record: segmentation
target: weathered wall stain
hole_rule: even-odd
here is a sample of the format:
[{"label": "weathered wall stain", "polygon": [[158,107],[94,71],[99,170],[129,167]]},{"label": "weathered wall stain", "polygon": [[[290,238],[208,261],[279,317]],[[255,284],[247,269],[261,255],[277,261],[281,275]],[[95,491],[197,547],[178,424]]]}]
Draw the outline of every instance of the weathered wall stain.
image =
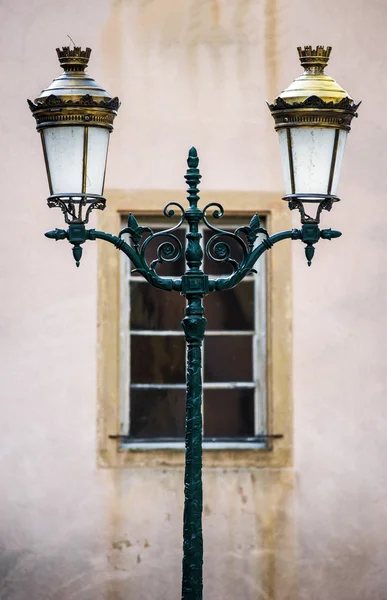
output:
[{"label": "weathered wall stain", "polygon": [[103,62],[104,78],[104,84],[109,91],[116,96],[121,97],[123,92],[122,83],[125,79],[124,66],[125,48],[124,39],[125,17],[125,0],[113,0],[112,7],[109,17],[105,23],[101,33],[101,46],[103,51],[101,57]]},{"label": "weathered wall stain", "polygon": [[125,548],[130,548],[132,545],[133,544],[129,541],[131,540],[120,540],[116,541],[113,541],[112,544],[112,549],[122,551],[124,547]]},{"label": "weathered wall stain", "polygon": [[217,25],[219,24],[220,12],[220,7],[219,0],[212,0],[212,12],[214,24]]},{"label": "weathered wall stain", "polygon": [[279,91],[277,81],[277,29],[278,13],[277,0],[264,0],[264,12],[265,18],[264,41],[265,67],[268,95],[269,98],[275,98]]},{"label": "weathered wall stain", "polygon": [[[257,10],[257,3],[252,0],[241,0],[234,5],[220,0],[188,0],[184,2],[177,0],[164,0],[161,7],[159,0],[141,0],[143,1],[130,3],[130,16],[132,23],[132,33],[142,45],[158,45],[166,47],[179,43],[180,50],[197,48],[201,46],[253,46],[257,44],[260,29],[259,18],[260,10]],[[112,8],[112,12],[122,9],[122,5],[129,0],[115,0]],[[276,8],[272,6],[265,8],[265,12],[271,17]]]},{"label": "weathered wall stain", "polygon": [[[180,93],[187,115],[207,117],[205,113],[218,118],[224,112],[224,119],[235,113],[234,106],[241,103],[247,119],[256,120],[259,103],[258,94],[265,98],[271,98],[276,90],[276,0],[266,0],[262,4],[252,0],[243,0],[233,3],[222,0],[162,0],[114,0],[103,38],[106,50],[106,60],[112,67],[110,78],[134,76],[135,95],[125,99],[125,104],[131,101],[136,105],[136,98],[142,96],[140,111],[148,115],[157,114],[157,106],[151,99],[158,96],[160,109],[164,99],[166,108],[173,105]],[[176,76],[180,83],[171,102],[167,100],[172,91],[166,86]],[[165,74],[165,87],[161,85],[159,73],[161,60]],[[277,150],[274,137],[269,152],[273,147]]]}]

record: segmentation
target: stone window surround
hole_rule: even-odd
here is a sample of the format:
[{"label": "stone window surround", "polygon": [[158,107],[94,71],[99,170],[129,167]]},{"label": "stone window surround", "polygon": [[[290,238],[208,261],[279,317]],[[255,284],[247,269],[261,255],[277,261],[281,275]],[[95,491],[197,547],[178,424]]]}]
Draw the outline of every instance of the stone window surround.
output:
[{"label": "stone window surround", "polygon": [[[274,440],[264,449],[203,449],[203,467],[292,467],[292,450],[293,443],[291,364],[292,340],[292,311],[291,242],[286,240],[267,252],[267,343],[268,433],[282,434],[283,438]],[[182,467],[184,463],[184,449],[158,449],[146,450],[122,448],[118,440],[109,438],[120,431],[120,296],[121,272],[119,252],[109,244],[98,242],[98,313],[97,374],[97,462],[100,467]],[[281,200],[281,192],[205,191],[201,193],[203,206],[210,202],[220,202],[224,207],[226,217],[245,219],[257,212],[265,218],[269,234],[291,228],[291,217],[286,203]],[[184,192],[177,190],[107,190],[107,208],[99,214],[98,228],[116,234],[121,228],[122,216],[131,212],[138,216],[147,217],[151,220],[162,216],[162,209],[167,202],[177,201],[184,205]]]}]

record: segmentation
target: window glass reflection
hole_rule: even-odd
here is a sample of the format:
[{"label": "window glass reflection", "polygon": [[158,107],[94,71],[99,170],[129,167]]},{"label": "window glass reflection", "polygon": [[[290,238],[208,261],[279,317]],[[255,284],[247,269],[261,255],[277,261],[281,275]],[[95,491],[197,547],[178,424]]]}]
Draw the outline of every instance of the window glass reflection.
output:
[{"label": "window glass reflection", "polygon": [[176,293],[169,293],[151,286],[144,282],[133,281],[130,285],[130,326],[131,330],[176,330],[181,331],[181,322],[184,315],[185,301],[184,297]]},{"label": "window glass reflection", "polygon": [[185,394],[184,390],[167,389],[162,390],[148,389],[131,389],[130,421],[131,425],[131,436],[142,438],[173,437],[180,438],[184,438],[185,416]]},{"label": "window glass reflection", "polygon": [[204,421],[204,437],[245,437],[254,435],[254,389],[225,389],[217,390],[213,390],[205,390],[204,413],[203,417]]},{"label": "window glass reflection", "polygon": [[211,293],[204,298],[205,315],[208,322],[207,329],[212,330],[225,331],[229,330],[250,331],[254,330],[254,282],[250,281],[240,283],[237,287],[227,291]]},{"label": "window glass reflection", "polygon": [[152,383],[156,384],[179,383],[184,383],[185,379],[185,342],[183,336],[163,336],[131,335],[131,379],[132,383]]},{"label": "window glass reflection", "polygon": [[248,382],[252,381],[252,336],[229,336],[207,336],[205,341],[204,358],[204,382]]}]

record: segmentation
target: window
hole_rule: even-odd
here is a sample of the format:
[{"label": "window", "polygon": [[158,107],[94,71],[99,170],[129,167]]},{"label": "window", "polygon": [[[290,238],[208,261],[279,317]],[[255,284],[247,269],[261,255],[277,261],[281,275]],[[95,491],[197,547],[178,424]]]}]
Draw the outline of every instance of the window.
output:
[{"label": "window", "polygon": [[[125,443],[163,447],[183,446],[185,422],[185,342],[181,322],[184,315],[185,298],[175,292],[167,292],[153,288],[137,273],[132,273],[129,261],[122,254],[121,263],[121,433],[125,437]],[[205,446],[229,447],[244,444],[257,445],[255,437],[266,433],[266,304],[265,257],[255,266],[257,273],[246,277],[235,289],[211,293],[203,299],[208,323],[203,347],[203,429]],[[227,276],[232,272],[231,265],[212,261],[205,256],[202,269],[211,277]],[[180,277],[186,269],[183,255],[178,261],[157,266],[158,275],[168,277]],[[148,262],[156,257],[156,248],[169,238],[158,237],[149,247]],[[239,218],[237,225],[223,218],[221,227],[232,232],[245,221]],[[184,248],[187,229],[184,225],[174,233]],[[237,243],[227,238],[235,258],[241,258],[241,251]],[[202,244],[204,248],[213,233],[202,225]],[[153,224],[153,231],[161,231],[160,226]]]},{"label": "window", "polygon": [[[208,322],[204,350],[207,355],[207,369],[212,368],[212,376],[204,380],[204,434],[219,441],[204,442],[203,465],[211,467],[288,467],[292,465],[292,403],[291,374],[292,324],[291,299],[291,242],[282,242],[266,253],[266,272],[260,271],[258,278],[243,282],[232,292],[218,292],[210,294],[204,299]],[[129,388],[129,346],[134,328],[129,331],[129,272],[129,264],[111,244],[96,242],[98,253],[98,330],[97,379],[98,383],[97,438],[98,464],[103,467],[182,467],[184,463],[183,441],[160,443],[153,441],[149,429],[147,438],[138,426],[136,436],[146,442],[125,444],[120,436],[124,432],[129,434],[129,394],[122,391]],[[135,301],[134,294],[146,294],[146,302],[141,305],[149,318],[149,303],[154,302],[153,324],[139,325],[133,337],[149,343],[139,330],[153,332],[148,338],[157,337],[156,345],[164,337],[162,332],[173,331],[170,343],[181,344],[183,349],[175,352],[181,359],[178,378],[164,382],[170,389],[158,390],[159,403],[165,407],[168,402],[162,400],[174,384],[184,386],[184,344],[180,322],[185,300],[178,294],[155,290],[145,283],[133,279],[132,311]],[[162,217],[155,222],[168,202],[182,202],[183,192],[176,190],[137,190],[131,191],[107,190],[107,208],[98,214],[98,229],[117,234],[122,227],[123,216],[131,212],[143,222],[164,228],[171,222]],[[247,223],[255,212],[265,217],[269,233],[291,228],[291,216],[279,192],[228,192],[205,191],[201,205],[215,201],[223,204],[228,221],[222,219],[222,227],[234,229],[233,225]],[[264,372],[240,373],[237,380],[221,381],[208,353],[216,345],[223,350],[226,338],[235,344],[240,330],[245,343],[249,335],[255,335],[263,345],[254,347]],[[252,411],[246,410],[231,444],[223,440],[230,437],[230,420],[222,422],[224,415],[219,408],[227,394],[241,394],[230,389],[229,383],[250,384],[244,387],[247,399],[256,376],[260,380],[254,400],[254,433],[266,430],[268,434],[281,434],[281,438],[266,444],[246,443],[246,431],[252,431]],[[267,292],[266,298],[254,297],[259,322],[255,320],[255,333],[248,334],[249,299],[243,290],[244,286]],[[159,433],[162,425],[165,429],[162,436],[179,439],[176,428],[171,436],[171,420],[167,415],[161,424],[162,413],[158,412],[156,421]],[[205,262],[205,270],[218,275],[217,264]],[[175,409],[170,411],[180,424],[184,418]],[[176,318],[175,323],[160,326],[160,320]],[[238,301],[244,309],[240,312],[229,310]],[[184,389],[174,390],[177,405],[179,393],[184,397]],[[161,305],[154,297],[155,292],[162,295]],[[232,320],[243,314],[244,323]],[[262,321],[260,302],[267,317]],[[237,437],[244,437],[244,443],[237,444]],[[218,331],[226,329],[228,334],[217,335]],[[183,266],[179,265],[178,274],[182,274]],[[135,383],[151,383],[149,379]],[[266,287],[260,279],[269,281]],[[234,401],[234,408],[242,403]],[[241,422],[247,426],[243,431]],[[144,392],[137,388],[138,395]]]}]

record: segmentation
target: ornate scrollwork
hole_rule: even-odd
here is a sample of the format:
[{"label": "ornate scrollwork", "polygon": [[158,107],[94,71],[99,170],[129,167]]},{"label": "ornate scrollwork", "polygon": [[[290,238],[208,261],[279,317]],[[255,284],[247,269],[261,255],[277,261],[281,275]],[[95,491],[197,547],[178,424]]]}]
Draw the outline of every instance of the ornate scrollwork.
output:
[{"label": "ornate scrollwork", "polygon": [[[174,262],[179,259],[182,254],[183,249],[180,241],[177,237],[172,234],[168,234],[173,241],[174,242],[164,242],[158,246],[157,251],[157,259],[155,259],[149,264],[150,268],[154,270],[157,264],[172,262]],[[156,234],[153,236],[156,237]]]},{"label": "ornate scrollwork", "polygon": [[130,213],[128,219],[128,223],[126,227],[120,231],[119,235],[120,239],[126,232],[130,237],[133,243],[135,250],[137,251],[141,241],[143,235],[147,230],[151,234],[153,233],[152,229],[146,226],[144,227],[139,225],[136,219],[132,213]]},{"label": "ornate scrollwork", "polygon": [[231,246],[225,241],[217,241],[221,238],[231,239],[237,242],[242,252],[242,259],[247,256],[248,251],[247,246],[244,240],[234,233],[218,228],[209,222],[206,214],[209,209],[211,209],[213,218],[220,219],[224,216],[224,208],[218,203],[210,203],[203,208],[203,221],[210,230],[216,233],[208,241],[206,245],[205,252],[208,258],[215,262],[227,263],[231,265],[234,273],[240,264],[236,259],[231,257]]},{"label": "ornate scrollwork", "polygon": [[111,98],[106,100],[104,99],[97,101],[89,94],[84,95],[78,100],[71,100],[73,99],[66,100],[61,97],[51,93],[50,95],[42,99],[37,100],[35,103],[30,100],[27,101],[31,111],[33,113],[40,109],[56,107],[55,108],[89,107],[102,108],[117,111],[120,105],[118,97]]},{"label": "ornate scrollwork", "polygon": [[256,213],[252,218],[250,222],[249,226],[243,226],[238,228],[235,232],[238,236],[240,232],[245,234],[249,244],[249,249],[252,250],[254,246],[256,240],[259,234],[264,234],[267,238],[269,235],[266,229],[260,226],[260,219],[258,214]]},{"label": "ornate scrollwork", "polygon": [[[176,212],[175,207],[181,212],[179,221],[176,225],[166,230],[155,233],[150,227],[144,226],[140,226],[132,213],[128,218],[128,225],[119,234],[120,239],[126,232],[130,236],[134,250],[140,258],[143,264],[145,269],[155,270],[157,264],[168,263],[177,261],[182,255],[183,249],[181,242],[173,233],[181,226],[185,218],[185,212],[183,207],[179,204],[175,202],[171,202],[164,207],[163,214],[168,218],[173,218]],[[170,239],[161,243],[156,250],[157,257],[149,265],[146,259],[146,252],[149,245],[152,241],[159,237],[167,237]],[[150,234],[142,241],[145,233]]]},{"label": "ornate scrollwork", "polygon": [[[47,204],[50,208],[55,207],[59,207],[64,215],[65,221],[68,225],[75,223],[80,224],[84,224],[88,223],[91,211],[95,209],[104,210],[106,202],[105,198],[101,196],[87,194],[67,195],[59,195],[51,195],[47,200]],[[87,207],[86,211],[82,210]]]},{"label": "ornate scrollwork", "polygon": [[[230,264],[234,272],[236,271],[240,263],[235,259],[231,257],[231,247],[227,242],[223,241],[217,241],[220,237],[224,237],[222,232],[211,237],[207,242],[205,250],[207,257],[211,260],[215,262],[225,263]],[[235,235],[230,233],[230,237],[231,236]]]},{"label": "ornate scrollwork", "polygon": [[323,109],[337,109],[349,111],[355,113],[361,103],[355,104],[351,98],[347,97],[342,98],[339,102],[325,101],[321,98],[313,94],[301,102],[289,103],[281,97],[278,97],[273,104],[268,104],[269,108],[272,111],[291,109],[314,108]]},{"label": "ornate scrollwork", "polygon": [[305,209],[304,202],[309,202],[301,197],[293,196],[289,195],[288,197],[284,197],[288,202],[288,206],[290,210],[298,209],[301,217],[301,224],[320,224],[320,217],[323,210],[329,211],[332,209],[333,203],[339,201],[338,197],[333,196],[321,197],[321,199],[318,198],[313,202],[318,204],[318,205],[315,217],[311,216],[307,214]]},{"label": "ornate scrollwork", "polygon": [[275,127],[277,130],[283,127],[303,125],[309,122],[312,126],[335,127],[348,131],[350,130],[352,119],[357,116],[357,111],[361,102],[356,103],[349,97],[344,97],[339,102],[330,101],[326,101],[318,96],[313,95],[300,102],[287,102],[283,97],[278,97],[273,104],[267,104],[275,121]]},{"label": "ornate scrollwork", "polygon": [[[222,218],[224,214],[224,209],[219,203],[210,203],[203,210],[203,220],[207,227],[216,233],[207,242],[205,251],[208,258],[216,262],[221,262],[230,264],[234,272],[237,270],[241,263],[253,249],[257,236],[261,233],[268,237],[268,232],[260,226],[260,220],[257,213],[253,216],[248,226],[242,226],[236,229],[234,233],[220,229],[209,222],[206,213],[209,209],[213,209],[212,216],[216,219]],[[231,257],[232,251],[230,245],[221,237],[236,241],[242,252],[242,260],[239,261]],[[249,244],[240,236],[240,234],[243,234]]]}]

